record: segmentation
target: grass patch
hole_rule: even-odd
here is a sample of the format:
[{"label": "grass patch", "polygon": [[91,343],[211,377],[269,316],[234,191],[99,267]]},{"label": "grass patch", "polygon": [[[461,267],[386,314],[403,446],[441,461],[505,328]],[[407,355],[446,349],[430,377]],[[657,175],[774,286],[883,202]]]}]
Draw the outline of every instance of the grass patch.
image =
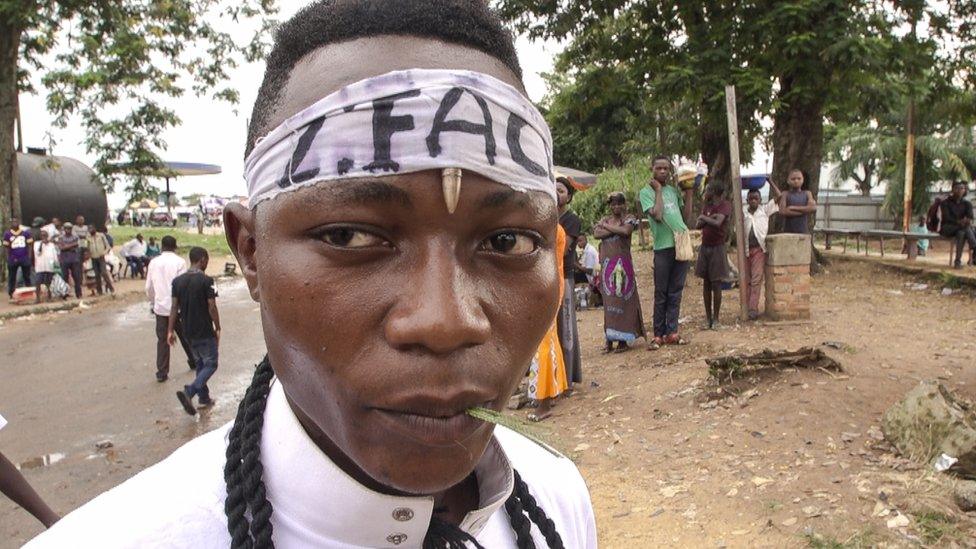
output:
[{"label": "grass patch", "polygon": [[929,509],[918,512],[914,516],[917,531],[924,541],[929,544],[939,544],[945,541],[957,539],[960,537],[960,532],[957,527],[955,519],[943,513]]},{"label": "grass patch", "polygon": [[841,541],[831,536],[826,536],[816,533],[807,533],[803,536],[808,547],[812,549],[865,549],[874,546],[873,539],[873,533],[870,531],[862,532],[858,531],[845,540]]},{"label": "grass patch", "polygon": [[220,256],[232,255],[224,234],[207,234],[201,235],[194,232],[188,232],[178,228],[152,227],[136,227],[128,226],[114,227],[109,231],[115,241],[115,245],[119,247],[131,239],[137,234],[142,234],[148,242],[149,237],[155,237],[158,241],[164,236],[171,235],[177,239],[178,251],[181,255],[186,255],[192,247],[198,246],[208,250],[211,256]]}]

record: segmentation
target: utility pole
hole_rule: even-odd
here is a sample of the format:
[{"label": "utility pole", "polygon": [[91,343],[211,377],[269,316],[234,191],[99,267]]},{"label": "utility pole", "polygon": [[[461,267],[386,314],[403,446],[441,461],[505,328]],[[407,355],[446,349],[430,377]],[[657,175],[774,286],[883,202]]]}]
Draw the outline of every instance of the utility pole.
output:
[{"label": "utility pole", "polygon": [[725,88],[726,96],[730,154],[730,163],[733,192],[733,212],[735,227],[738,267],[740,275],[739,291],[740,301],[740,319],[744,321],[748,320],[748,286],[742,279],[742,274],[746,272],[746,261],[743,206],[742,199],[742,186],[740,168],[739,141],[737,123],[736,92],[734,86],[730,85]]}]

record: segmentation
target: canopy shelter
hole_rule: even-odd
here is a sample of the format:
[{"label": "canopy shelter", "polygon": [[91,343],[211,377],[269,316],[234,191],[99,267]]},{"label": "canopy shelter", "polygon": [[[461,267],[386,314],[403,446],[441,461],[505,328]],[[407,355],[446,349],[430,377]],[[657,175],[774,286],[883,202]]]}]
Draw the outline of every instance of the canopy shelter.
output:
[{"label": "canopy shelter", "polygon": [[152,200],[146,199],[139,201],[135,201],[130,204],[128,208],[135,210],[144,209],[153,210],[159,207],[158,203]]},{"label": "canopy shelter", "polygon": [[170,179],[182,176],[190,176],[218,174],[222,172],[221,166],[216,165],[199,163],[164,161],[159,169],[147,170],[141,167],[137,168],[127,164],[122,164],[115,167],[117,172],[130,174],[164,178],[166,187],[166,203],[167,211],[171,214],[170,193]]},{"label": "canopy shelter", "polygon": [[560,166],[554,166],[555,175],[557,178],[562,177],[566,177],[577,190],[585,190],[596,184],[597,180],[597,175],[571,168]]}]

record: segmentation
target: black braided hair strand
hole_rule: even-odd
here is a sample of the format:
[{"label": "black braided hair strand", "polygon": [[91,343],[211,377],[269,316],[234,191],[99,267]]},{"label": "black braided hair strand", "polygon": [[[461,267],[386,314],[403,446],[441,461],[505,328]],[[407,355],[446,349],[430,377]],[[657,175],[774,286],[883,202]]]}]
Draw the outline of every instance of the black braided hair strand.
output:
[{"label": "black braided hair strand", "polygon": [[[227,491],[225,508],[232,549],[273,549],[271,516],[273,511],[262,478],[263,471],[260,455],[261,434],[267,400],[274,373],[269,361],[267,356],[256,368],[252,381],[241,402],[228,438],[224,475]],[[563,542],[552,521],[539,506],[519,474],[515,471],[515,489],[504,505],[516,537],[518,549],[536,549],[531,534],[531,525],[535,522],[550,549],[563,549]],[[431,521],[423,545],[423,549],[484,549],[473,536],[456,526],[435,517]],[[251,519],[246,516],[250,511]]]}]

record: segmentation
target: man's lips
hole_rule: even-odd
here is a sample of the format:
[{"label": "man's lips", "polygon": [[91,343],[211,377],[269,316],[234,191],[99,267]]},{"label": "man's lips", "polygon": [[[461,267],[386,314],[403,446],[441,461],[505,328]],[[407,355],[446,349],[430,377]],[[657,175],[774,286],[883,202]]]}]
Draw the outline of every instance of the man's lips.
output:
[{"label": "man's lips", "polygon": [[468,415],[466,411],[473,407],[489,407],[494,399],[485,394],[472,392],[453,398],[445,399],[417,396],[383,406],[372,408],[379,420],[390,429],[423,444],[435,446],[457,445],[488,425],[484,422]]}]

